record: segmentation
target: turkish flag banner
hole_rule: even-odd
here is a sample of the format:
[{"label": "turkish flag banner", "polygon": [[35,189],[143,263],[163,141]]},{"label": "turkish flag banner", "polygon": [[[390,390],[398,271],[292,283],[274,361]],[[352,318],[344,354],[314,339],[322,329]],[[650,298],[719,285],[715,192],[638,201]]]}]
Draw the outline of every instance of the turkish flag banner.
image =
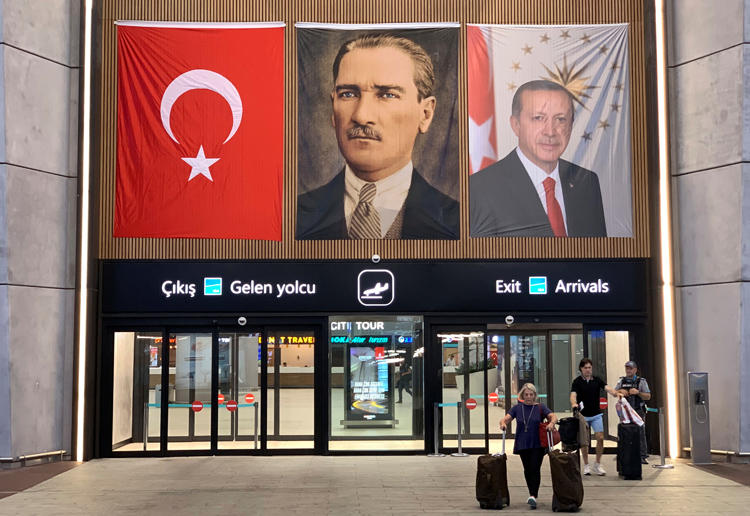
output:
[{"label": "turkish flag banner", "polygon": [[491,57],[486,35],[481,27],[470,24],[467,28],[468,63],[469,109],[470,173],[474,173],[488,166],[497,161],[494,95],[494,85],[490,62]]},{"label": "turkish flag banner", "polygon": [[283,158],[284,24],[173,24],[140,22],[118,22],[117,43],[118,47],[116,195],[114,237],[183,238],[219,238],[281,240]]}]

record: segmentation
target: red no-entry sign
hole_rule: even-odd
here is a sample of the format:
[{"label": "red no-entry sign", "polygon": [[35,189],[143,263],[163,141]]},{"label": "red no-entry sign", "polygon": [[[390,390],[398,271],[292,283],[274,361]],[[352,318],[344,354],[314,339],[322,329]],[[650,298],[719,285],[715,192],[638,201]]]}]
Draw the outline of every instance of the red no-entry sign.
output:
[{"label": "red no-entry sign", "polygon": [[476,400],[472,398],[468,398],[465,403],[466,408],[470,410],[474,410],[477,406],[477,402]]},{"label": "red no-entry sign", "polygon": [[228,400],[226,404],[226,408],[231,412],[233,412],[237,410],[237,402],[234,400]]},{"label": "red no-entry sign", "polygon": [[255,400],[255,398],[253,394],[251,393],[247,393],[245,396],[245,401],[248,403],[253,403]]},{"label": "red no-entry sign", "polygon": [[218,404],[220,405],[224,403],[225,399],[224,395],[220,393],[218,395]]},{"label": "red no-entry sign", "polygon": [[203,408],[203,403],[200,401],[197,400],[193,402],[191,407],[194,412],[200,412]]},{"label": "red no-entry sign", "polygon": [[601,397],[600,400],[600,409],[603,410],[607,409],[608,405],[608,402],[606,397]]},{"label": "red no-entry sign", "polygon": [[493,392],[494,393],[489,393],[488,398],[489,401],[493,403],[495,403],[499,401],[499,396],[497,393]]}]

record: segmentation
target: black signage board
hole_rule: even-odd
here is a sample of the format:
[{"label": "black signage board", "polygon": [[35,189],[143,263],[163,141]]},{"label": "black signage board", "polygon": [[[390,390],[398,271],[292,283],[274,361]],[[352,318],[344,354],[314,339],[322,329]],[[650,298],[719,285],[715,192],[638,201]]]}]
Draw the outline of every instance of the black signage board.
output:
[{"label": "black signage board", "polygon": [[269,262],[107,261],[102,263],[102,313],[190,312],[438,312],[547,311],[598,311],[643,312],[646,305],[646,260],[593,261],[458,262],[382,262],[377,264],[364,262]]}]

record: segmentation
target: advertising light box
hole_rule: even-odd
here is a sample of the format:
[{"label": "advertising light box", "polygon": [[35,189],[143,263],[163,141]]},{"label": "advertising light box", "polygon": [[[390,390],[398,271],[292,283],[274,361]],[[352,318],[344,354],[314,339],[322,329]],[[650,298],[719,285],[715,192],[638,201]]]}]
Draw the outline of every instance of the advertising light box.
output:
[{"label": "advertising light box", "polygon": [[347,349],[346,392],[347,404],[346,408],[344,426],[362,426],[369,422],[376,423],[393,420],[393,391],[391,365],[385,360],[384,345],[360,344],[348,344]]}]

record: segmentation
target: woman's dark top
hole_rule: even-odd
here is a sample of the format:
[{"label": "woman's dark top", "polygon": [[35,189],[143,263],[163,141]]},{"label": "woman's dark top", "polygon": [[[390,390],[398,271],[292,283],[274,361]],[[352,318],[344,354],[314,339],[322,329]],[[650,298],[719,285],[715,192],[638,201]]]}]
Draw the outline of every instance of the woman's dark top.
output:
[{"label": "woman's dark top", "polygon": [[512,407],[509,413],[512,418],[516,419],[516,431],[514,449],[513,453],[518,454],[520,450],[532,448],[541,448],[541,443],[539,437],[539,425],[544,417],[551,413],[550,409],[541,403],[529,406],[523,403],[519,403]]}]

